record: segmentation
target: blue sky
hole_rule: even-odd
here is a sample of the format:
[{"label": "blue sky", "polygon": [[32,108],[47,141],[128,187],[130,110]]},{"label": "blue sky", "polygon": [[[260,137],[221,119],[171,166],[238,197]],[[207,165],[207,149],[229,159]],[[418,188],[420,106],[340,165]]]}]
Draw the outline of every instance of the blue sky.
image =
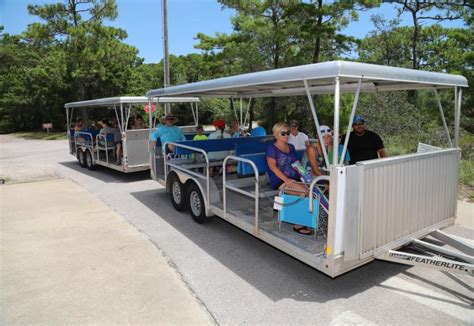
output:
[{"label": "blue sky", "polygon": [[[193,47],[197,42],[194,38],[199,31],[212,36],[217,32],[230,33],[232,29],[230,21],[233,11],[226,9],[222,9],[216,0],[168,0],[169,40],[170,54],[180,55],[198,51]],[[128,37],[125,42],[138,48],[140,56],[144,58],[147,63],[161,60],[163,51],[162,46],[161,0],[116,0],[119,12],[118,18],[114,21],[106,24],[122,28],[127,31]],[[27,4],[55,3],[59,0],[0,0],[0,25],[5,26],[5,32],[12,34],[18,34],[25,30],[28,24],[39,21],[34,17],[27,14]],[[370,20],[371,15],[382,14],[386,18],[394,18],[396,14],[395,6],[391,4],[384,4],[378,8],[359,13],[359,21],[351,23],[344,32],[350,35],[361,38],[374,29]],[[442,23],[447,27],[462,27],[462,21]],[[410,25],[411,21],[409,15],[403,15],[402,20],[402,25]]]}]

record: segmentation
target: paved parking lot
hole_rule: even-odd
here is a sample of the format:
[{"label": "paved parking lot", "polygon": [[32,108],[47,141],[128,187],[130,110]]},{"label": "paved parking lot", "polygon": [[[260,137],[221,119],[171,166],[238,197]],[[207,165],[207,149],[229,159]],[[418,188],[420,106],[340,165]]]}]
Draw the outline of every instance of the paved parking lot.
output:
[{"label": "paved parking lot", "polygon": [[[105,169],[91,171],[81,168],[67,150],[67,141],[29,141],[12,139],[8,136],[0,136],[0,172],[9,177],[9,182],[61,178],[72,180],[94,197],[106,204],[124,220],[143,233],[159,250],[181,277],[185,284],[218,324],[346,324],[350,323],[397,324],[459,324],[474,323],[472,277],[449,274],[427,269],[413,268],[395,264],[377,261],[332,280],[324,275],[219,219],[208,225],[200,225],[193,223],[188,214],[176,212],[172,207],[167,196],[158,184],[150,180],[147,172],[127,175]],[[473,239],[473,230],[458,225],[450,228],[448,232]]]}]

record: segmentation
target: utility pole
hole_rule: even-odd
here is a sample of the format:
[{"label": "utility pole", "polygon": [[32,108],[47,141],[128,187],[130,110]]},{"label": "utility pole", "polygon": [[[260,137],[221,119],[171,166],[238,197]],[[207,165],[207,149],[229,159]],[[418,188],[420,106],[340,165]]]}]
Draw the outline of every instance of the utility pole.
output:
[{"label": "utility pole", "polygon": [[[170,82],[169,61],[168,36],[168,32],[167,9],[167,0],[162,0],[162,10],[163,18],[162,16],[163,26],[163,51],[164,57],[163,56],[164,77],[164,88],[170,86]],[[165,112],[166,114],[169,110],[169,104],[165,104]]]}]

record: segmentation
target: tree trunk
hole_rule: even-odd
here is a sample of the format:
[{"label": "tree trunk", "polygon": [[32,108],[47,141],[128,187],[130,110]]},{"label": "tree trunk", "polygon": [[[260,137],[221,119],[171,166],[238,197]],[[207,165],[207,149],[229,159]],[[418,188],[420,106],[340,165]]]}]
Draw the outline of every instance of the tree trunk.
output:
[{"label": "tree trunk", "polygon": [[317,34],[313,51],[312,63],[318,63],[320,59],[321,38],[321,30],[323,17],[322,12],[323,0],[318,0],[318,9],[317,30]]}]

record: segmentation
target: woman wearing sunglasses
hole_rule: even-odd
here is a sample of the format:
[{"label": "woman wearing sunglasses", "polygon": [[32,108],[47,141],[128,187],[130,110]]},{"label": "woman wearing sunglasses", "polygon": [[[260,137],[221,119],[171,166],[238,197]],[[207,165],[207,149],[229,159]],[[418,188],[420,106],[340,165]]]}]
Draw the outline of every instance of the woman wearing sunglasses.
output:
[{"label": "woman wearing sunglasses", "polygon": [[[285,188],[286,193],[294,195],[307,195],[308,191],[307,187],[295,182],[300,180],[300,175],[292,168],[291,164],[297,161],[296,151],[294,146],[288,143],[290,132],[287,124],[280,122],[274,125],[272,130],[276,140],[275,143],[269,146],[266,151],[267,163],[269,167],[269,177],[271,188],[275,190]],[[311,229],[296,224],[293,229],[300,234],[308,235],[312,233]]]}]

